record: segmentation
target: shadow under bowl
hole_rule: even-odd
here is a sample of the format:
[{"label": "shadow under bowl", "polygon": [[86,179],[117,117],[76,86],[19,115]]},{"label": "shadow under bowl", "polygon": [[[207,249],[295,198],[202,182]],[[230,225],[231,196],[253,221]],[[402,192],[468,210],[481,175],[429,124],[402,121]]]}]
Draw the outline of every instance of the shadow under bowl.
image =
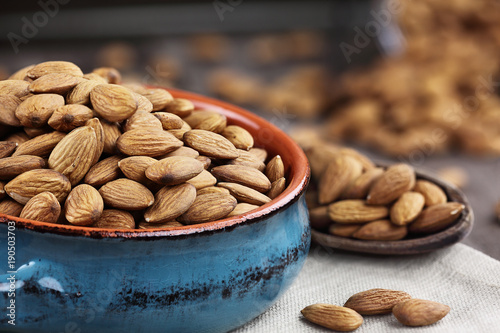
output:
[{"label": "shadow under bowl", "polygon": [[284,192],[272,201],[249,213],[213,222],[165,229],[130,230],[101,229],[44,223],[0,214],[0,247],[4,249],[12,245],[12,265],[7,267],[7,256],[0,267],[0,307],[6,309],[11,299],[9,292],[15,292],[15,327],[8,324],[9,317],[1,316],[0,323],[1,327],[8,327],[14,332],[61,332],[65,331],[122,332],[225,332],[242,325],[262,313],[278,300],[291,284],[301,269],[310,247],[310,229],[304,195],[309,179],[309,166],[304,154],[294,141],[278,128],[254,114],[230,104],[184,91],[169,89],[173,96],[192,100],[197,109],[215,110],[227,115],[228,123],[243,126],[253,135],[257,146],[265,148],[271,156],[280,154],[286,167],[287,187]]}]

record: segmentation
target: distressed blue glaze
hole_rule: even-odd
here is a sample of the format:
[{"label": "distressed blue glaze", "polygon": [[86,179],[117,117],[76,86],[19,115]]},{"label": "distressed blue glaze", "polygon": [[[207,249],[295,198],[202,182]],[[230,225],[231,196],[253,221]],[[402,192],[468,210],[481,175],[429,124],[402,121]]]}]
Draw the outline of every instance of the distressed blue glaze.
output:
[{"label": "distressed blue glaze", "polygon": [[[88,237],[54,234],[19,228],[16,232],[16,279],[24,284],[16,290],[16,326],[9,325],[5,316],[8,298],[5,291],[0,291],[0,329],[16,332],[225,332],[242,325],[265,311],[288,289],[302,267],[310,245],[310,232],[304,194],[298,200],[258,221],[251,221],[225,229],[181,236],[159,237],[148,240],[133,238],[110,238],[96,239]],[[3,254],[7,244],[7,225],[0,222],[0,246]],[[7,257],[2,255],[0,266],[1,282],[6,283]]]}]

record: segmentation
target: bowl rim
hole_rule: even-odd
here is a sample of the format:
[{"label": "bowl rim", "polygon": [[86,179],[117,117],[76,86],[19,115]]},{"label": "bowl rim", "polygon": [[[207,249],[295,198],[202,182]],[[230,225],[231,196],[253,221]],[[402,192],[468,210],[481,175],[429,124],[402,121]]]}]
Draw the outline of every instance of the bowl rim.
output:
[{"label": "bowl rim", "polygon": [[310,170],[308,161],[302,149],[282,130],[270,122],[253,113],[235,105],[220,100],[195,93],[173,88],[155,87],[167,90],[175,98],[183,98],[192,101],[196,108],[215,110],[219,111],[231,119],[231,123],[235,123],[244,127],[252,126],[253,131],[267,129],[266,134],[277,138],[290,154],[289,178],[288,185],[280,195],[271,201],[248,213],[215,221],[176,227],[170,227],[166,229],[108,229],[57,224],[25,219],[0,213],[0,223],[6,224],[10,221],[16,222],[16,229],[27,229],[38,232],[71,236],[81,236],[89,238],[138,238],[149,239],[159,237],[183,237],[193,234],[204,234],[210,232],[218,232],[230,230],[240,225],[255,223],[276,214],[280,210],[296,202],[305,191],[310,180]]},{"label": "bowl rim", "polygon": [[[394,241],[361,240],[328,234],[315,229],[311,228],[312,241],[317,244],[335,249],[368,254],[381,255],[412,255],[426,253],[449,246],[459,242],[469,235],[472,230],[474,222],[474,214],[471,206],[467,198],[461,189],[450,183],[441,179],[431,171],[420,168],[415,170],[417,180],[427,180],[439,186],[446,194],[449,201],[462,203],[465,207],[457,221],[445,229],[433,234],[426,235],[421,237]],[[385,168],[393,164],[386,162],[378,162],[377,160],[376,165]]]}]

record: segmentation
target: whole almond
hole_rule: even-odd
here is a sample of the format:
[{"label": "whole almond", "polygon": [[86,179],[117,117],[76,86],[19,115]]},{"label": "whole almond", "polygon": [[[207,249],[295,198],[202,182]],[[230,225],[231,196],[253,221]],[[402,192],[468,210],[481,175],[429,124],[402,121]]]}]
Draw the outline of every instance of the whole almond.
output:
[{"label": "whole almond", "polygon": [[86,105],[90,104],[90,92],[98,85],[103,83],[95,80],[84,80],[78,84],[66,95],[66,100],[68,104],[75,104]]},{"label": "whole almond", "polygon": [[265,173],[268,178],[271,182],[273,182],[285,176],[285,170],[284,165],[282,159],[280,155],[277,155],[271,159],[268,163],[266,167]]},{"label": "whole almond", "polygon": [[147,209],[144,215],[145,221],[149,223],[162,223],[174,220],[176,218],[188,210],[195,200],[197,195],[195,187],[190,184],[185,183],[174,186],[165,186],[156,193],[155,198],[155,203]]},{"label": "whole almond", "polygon": [[211,172],[214,176],[221,181],[235,183],[240,184],[246,186],[263,193],[267,192],[271,187],[271,183],[267,177],[261,172],[254,168],[240,165],[223,165],[213,168]]},{"label": "whole almond", "polygon": [[174,100],[172,96],[169,92],[164,89],[155,88],[153,89],[146,89],[146,91],[141,94],[151,101],[150,102],[153,104],[153,112],[155,111],[159,111],[163,109],[170,103]]},{"label": "whole almond", "polygon": [[42,94],[32,96],[23,101],[16,109],[15,114],[23,126],[35,128],[46,125],[50,117],[57,108],[65,104],[64,98],[60,95],[54,94]]},{"label": "whole almond", "polygon": [[98,162],[102,154],[104,149],[105,141],[104,129],[102,125],[100,120],[97,118],[92,118],[85,123],[85,125],[91,127],[95,131],[97,146],[95,151],[94,152],[94,156],[92,161],[92,165],[93,165]]},{"label": "whole almond", "polygon": [[310,148],[305,151],[307,157],[310,164],[311,172],[312,176],[317,180],[321,179],[324,172],[327,167],[333,160],[339,156],[339,148],[333,145],[322,145],[316,145]]},{"label": "whole almond", "polygon": [[33,93],[51,93],[63,95],[73,88],[78,84],[84,80],[83,78],[74,76],[69,74],[61,73],[51,73],[43,76],[37,79],[30,83],[29,87],[29,91]]},{"label": "whole almond", "polygon": [[401,323],[407,326],[425,326],[433,324],[445,317],[450,312],[450,307],[446,305],[437,302],[419,299],[411,299],[395,305],[392,311],[397,320]]},{"label": "whole almond", "polygon": [[153,111],[153,105],[149,99],[148,99],[144,96],[138,93],[134,92],[132,92],[132,96],[133,96],[135,100],[137,105],[137,109],[136,112],[144,112],[149,113]]},{"label": "whole almond", "polygon": [[362,174],[348,185],[348,186],[344,191],[341,196],[344,199],[365,199],[371,187],[385,171],[381,168],[372,168]]},{"label": "whole almond", "polygon": [[50,168],[67,176],[73,186],[80,182],[82,180],[93,164],[97,148],[97,141],[95,131],[91,126],[84,126],[75,129],[65,136],[56,146],[51,153],[48,160],[48,164]]},{"label": "whole almond", "polygon": [[419,192],[424,196],[425,200],[425,206],[430,206],[438,204],[447,203],[447,197],[444,191],[440,187],[433,183],[425,180],[417,180],[414,189],[415,192]]},{"label": "whole almond", "polygon": [[389,241],[393,241],[403,239],[407,235],[408,231],[406,226],[399,226],[394,224],[389,220],[378,220],[367,223],[353,233],[352,237],[357,239],[368,240]]},{"label": "whole almond", "polygon": [[262,162],[265,162],[267,158],[267,152],[265,149],[259,148],[254,148],[256,147],[252,148],[248,151],[248,152],[253,155]]},{"label": "whole almond", "polygon": [[143,129],[150,128],[154,130],[163,130],[162,124],[159,119],[150,113],[144,112],[135,112],[131,117],[126,120],[123,126],[123,129],[125,132],[134,129]]},{"label": "whole almond", "polygon": [[4,81],[0,81],[0,95],[12,95],[18,98],[22,98],[30,94],[29,89],[29,87],[30,83],[26,81],[22,80],[2,80]]},{"label": "whole almond", "polygon": [[12,155],[13,156],[27,155],[31,155],[43,157],[48,157],[51,152],[54,148],[66,135],[66,133],[55,131],[50,133],[41,135],[24,142],[19,145]]},{"label": "whole almond", "polygon": [[375,206],[367,205],[364,200],[355,199],[351,200],[344,200],[333,203],[328,206],[328,212],[331,220],[340,223],[363,223],[378,220],[387,217],[389,214],[389,209],[384,206]]},{"label": "whole almond", "polygon": [[15,142],[7,141],[0,141],[0,159],[11,156],[17,147],[19,145]]},{"label": "whole almond", "polygon": [[143,184],[147,184],[151,181],[146,177],[145,173],[148,167],[158,162],[157,160],[151,157],[145,156],[133,156],[122,159],[118,162],[118,166],[127,178]]},{"label": "whole almond", "polygon": [[21,213],[24,206],[10,198],[6,198],[0,201],[0,213],[16,217],[19,217]]},{"label": "whole almond", "polygon": [[367,197],[367,204],[382,205],[388,204],[399,198],[404,193],[412,189],[415,184],[415,173],[413,168],[406,164],[397,164],[389,167],[379,179],[372,186]]},{"label": "whole almond", "polygon": [[222,182],[220,182],[216,185],[228,189],[231,195],[235,197],[238,201],[255,205],[259,206],[271,201],[271,199],[265,195],[257,191],[246,186],[240,185],[241,184]]},{"label": "whole almond", "polygon": [[186,181],[188,183],[194,186],[198,190],[203,189],[203,188],[215,185],[217,183],[217,179],[209,172],[205,170],[204,169],[201,173],[194,177]]},{"label": "whole almond", "polygon": [[147,178],[157,183],[164,185],[174,185],[182,183],[200,174],[204,169],[203,164],[194,158],[183,156],[173,156],[162,159],[148,167],[145,173]]},{"label": "whole almond", "polygon": [[204,187],[198,190],[197,191],[197,195],[200,195],[210,193],[219,193],[230,194],[229,190],[226,189],[222,187],[214,186],[206,186],[208,187]]},{"label": "whole almond", "polygon": [[162,158],[176,156],[184,156],[193,158],[197,158],[199,155],[199,153],[195,150],[189,147],[183,146],[182,146],[169,153],[162,157]]},{"label": "whole almond", "polygon": [[339,149],[339,153],[345,156],[350,156],[363,166],[363,170],[366,171],[370,170],[376,167],[372,160],[367,157],[356,150],[355,149],[343,147]]},{"label": "whole almond", "polygon": [[375,288],[354,294],[345,302],[344,306],[352,309],[362,315],[370,315],[387,314],[391,313],[394,306],[401,302],[411,299],[411,296],[407,293],[403,291],[390,290],[390,289]]},{"label": "whole almond", "polygon": [[205,170],[206,170],[212,165],[212,161],[209,157],[200,155],[201,156],[196,157],[197,160],[201,162],[204,166]]},{"label": "whole almond", "polygon": [[266,167],[266,166],[262,160],[254,154],[244,150],[238,149],[239,157],[228,161],[228,164],[237,165],[243,165],[255,168],[263,173]]},{"label": "whole almond", "polygon": [[219,113],[215,113],[211,115],[204,119],[195,126],[190,126],[194,129],[197,129],[204,130],[216,133],[221,133],[225,128],[227,124],[227,119],[225,115]]},{"label": "whole almond", "polygon": [[333,223],[329,226],[328,231],[331,235],[343,237],[352,237],[354,233],[362,227],[362,225],[354,224],[345,224]]},{"label": "whole almond", "polygon": [[115,84],[119,84],[121,81],[121,76],[120,72],[116,69],[111,67],[98,67],[100,68],[96,68],[91,72],[98,75],[105,79],[108,83]]},{"label": "whole almond", "polygon": [[166,131],[161,130],[141,129],[133,129],[121,135],[116,142],[116,146],[123,154],[131,156],[148,156],[152,157],[161,156],[175,150],[184,144]]},{"label": "whole almond", "polygon": [[0,124],[3,124],[16,127],[21,126],[19,119],[15,116],[15,112],[17,108],[22,102],[19,98],[13,95],[0,95]]},{"label": "whole almond", "polygon": [[238,203],[236,206],[227,216],[228,217],[238,216],[254,210],[258,208],[259,208],[259,206],[251,204],[245,203]]},{"label": "whole almond", "polygon": [[70,104],[69,105],[65,105],[55,109],[48,121],[48,125],[54,129],[58,131],[65,132],[69,132],[74,129],[78,127],[83,126],[89,120],[93,118],[93,111],[84,105]]},{"label": "whole almond", "polygon": [[196,112],[192,112],[189,116],[182,117],[183,119],[190,127],[195,128],[203,121],[216,114],[218,113],[216,111],[206,110],[197,110]]},{"label": "whole almond", "polygon": [[280,195],[285,189],[286,187],[286,179],[283,177],[282,177],[273,182],[272,181],[271,187],[267,193],[266,194],[269,198],[273,199]]},{"label": "whole almond", "polygon": [[239,126],[235,125],[230,125],[225,127],[221,134],[223,136],[231,142],[236,148],[248,151],[254,144],[254,140],[252,135],[245,129]]},{"label": "whole almond", "polygon": [[209,193],[197,196],[195,200],[188,210],[177,219],[180,221],[187,224],[194,224],[218,220],[227,216],[235,208],[237,201],[233,196],[222,193]]},{"label": "whole almond", "polygon": [[465,207],[463,204],[456,202],[446,202],[448,203],[439,204],[431,206],[423,210],[417,219],[409,225],[409,231],[413,233],[434,233],[443,230],[452,224],[461,214]]},{"label": "whole almond", "polygon": [[116,145],[117,141],[122,133],[120,127],[117,123],[113,122],[109,122],[105,120],[102,120],[101,123],[103,129],[104,139],[103,147],[103,151],[108,154],[115,154],[119,152],[119,151]]},{"label": "whole almond", "polygon": [[19,217],[22,218],[32,220],[51,223],[56,223],[58,220],[61,212],[61,208],[60,204],[57,199],[52,193],[48,192],[43,192],[31,198],[26,204],[22,210]]},{"label": "whole almond", "polygon": [[35,169],[23,173],[18,176],[5,185],[5,191],[13,199],[22,204],[26,204],[31,198],[40,193],[45,192],[50,192],[55,195],[59,202],[62,202],[68,195],[71,189],[71,184],[67,177],[56,171],[48,169]]},{"label": "whole almond", "polygon": [[348,156],[336,155],[331,161],[324,170],[319,183],[319,202],[321,205],[330,203],[338,199],[343,192],[349,185],[353,181],[361,175],[362,171],[362,165],[354,159]]},{"label": "whole almond", "polygon": [[195,129],[186,132],[183,137],[184,142],[189,146],[196,150],[201,154],[210,157],[220,159],[234,159],[239,157],[239,152],[229,140],[218,134],[204,130]]},{"label": "whole almond", "polygon": [[74,225],[83,226],[88,226],[93,224],[98,221],[103,211],[104,207],[103,199],[98,191],[92,186],[86,184],[82,184],[75,187],[69,194],[65,203],[65,216],[68,222]]},{"label": "whole almond", "polygon": [[129,210],[139,210],[144,209],[150,206],[154,203],[154,196],[148,188],[141,184],[129,179],[122,178],[110,182],[102,186],[99,192],[103,199],[105,204],[115,208]]},{"label": "whole almond", "polygon": [[90,94],[90,100],[95,111],[103,118],[111,122],[118,122],[127,119],[135,113],[137,109],[137,103],[129,90],[122,86],[111,84],[101,84],[93,88]]},{"label": "whole almond", "polygon": [[53,73],[63,73],[68,74],[79,77],[83,77],[83,73],[79,67],[74,64],[70,62],[62,61],[49,61],[43,62],[38,64],[33,67],[27,72],[27,76],[32,79],[36,79],[42,76]]},{"label": "whole almond", "polygon": [[411,222],[416,219],[422,210],[425,203],[425,199],[423,195],[417,192],[408,191],[402,194],[399,198],[393,205],[390,210],[390,216],[391,222],[397,225],[405,225]]},{"label": "whole almond", "polygon": [[85,176],[84,181],[85,183],[95,187],[98,187],[106,183],[114,180],[120,177],[121,171],[118,165],[122,158],[121,156],[115,156],[117,155],[106,158],[92,166],[91,168]]},{"label": "whole almond", "polygon": [[0,159],[0,179],[4,180],[8,180],[13,178],[27,171],[36,169],[40,169],[45,167],[45,162],[43,158],[37,156],[27,155],[19,155],[21,156],[8,157]]},{"label": "whole almond", "polygon": [[161,122],[162,127],[166,130],[171,130],[180,129],[184,126],[184,121],[178,116],[177,115],[166,112],[156,112],[152,114]]},{"label": "whole almond", "polygon": [[193,104],[190,100],[179,98],[175,98],[168,104],[167,104],[164,110],[178,116],[182,118],[186,117],[190,115],[194,109],[194,105]]},{"label": "whole almond", "polygon": [[110,209],[103,210],[99,219],[92,226],[98,228],[123,229],[135,229],[135,221],[133,216],[129,212],[122,210]]},{"label": "whole almond", "polygon": [[309,321],[321,326],[332,330],[348,332],[356,330],[363,322],[362,316],[353,310],[348,308],[335,305],[320,303],[310,305],[301,310],[302,315]]}]

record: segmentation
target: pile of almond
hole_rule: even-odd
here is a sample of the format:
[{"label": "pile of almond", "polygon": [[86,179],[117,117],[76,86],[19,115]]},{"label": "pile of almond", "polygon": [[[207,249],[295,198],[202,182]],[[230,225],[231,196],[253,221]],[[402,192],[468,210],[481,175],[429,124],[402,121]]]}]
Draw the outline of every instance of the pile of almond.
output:
[{"label": "pile of almond", "polygon": [[355,330],[362,325],[363,321],[362,315],[380,315],[392,313],[399,322],[407,326],[425,326],[433,324],[445,317],[450,312],[450,307],[440,303],[432,301],[412,298],[407,292],[376,288],[358,293],[350,297],[343,306],[320,303],[311,305],[304,308],[301,312],[306,319],[314,323],[327,328],[338,331],[351,331]]},{"label": "pile of almond", "polygon": [[252,135],[242,127],[228,124],[225,115],[209,110],[196,110],[191,101],[173,97],[167,90],[150,88],[137,84],[120,84],[121,76],[117,70],[110,68],[99,68],[85,75],[74,63],[61,61],[50,61],[21,69],[6,80],[0,82],[0,185],[0,213],[46,222],[106,228],[155,228],[208,222],[249,212],[277,197],[285,188],[285,168],[280,155],[268,159],[266,150],[255,147]]},{"label": "pile of almond", "polygon": [[340,147],[323,142],[309,145],[306,150],[316,184],[312,184],[308,191],[308,204],[310,211],[311,226],[316,229],[327,231],[333,235],[364,240],[395,241],[410,237],[418,237],[438,232],[448,227],[456,221],[464,208],[463,204],[449,201],[443,189],[429,181],[417,178],[413,168],[406,164],[396,164],[385,168],[376,166],[370,159],[353,149]]}]

